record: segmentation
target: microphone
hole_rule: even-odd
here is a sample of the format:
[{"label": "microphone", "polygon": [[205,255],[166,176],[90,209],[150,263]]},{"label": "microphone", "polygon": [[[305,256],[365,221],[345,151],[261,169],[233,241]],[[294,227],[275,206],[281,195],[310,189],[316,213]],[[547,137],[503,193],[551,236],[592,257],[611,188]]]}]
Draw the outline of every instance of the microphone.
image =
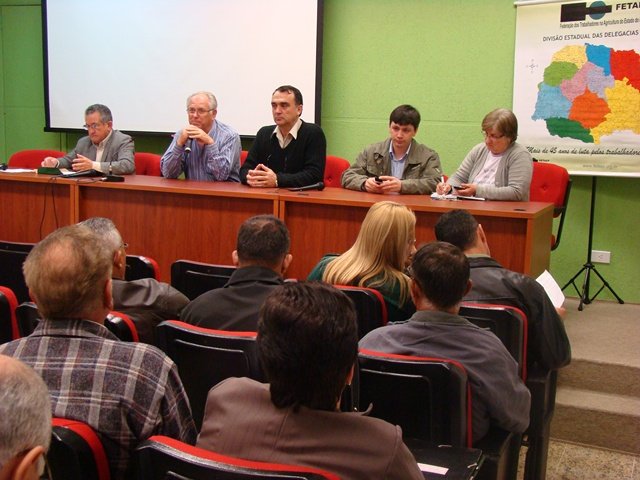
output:
[{"label": "microphone", "polygon": [[325,187],[324,183],[321,181],[314,184],[309,185],[300,187],[290,188],[287,190],[291,191],[296,191],[301,192],[299,191],[317,190],[322,191]]},{"label": "microphone", "polygon": [[184,153],[184,159],[182,163],[182,169],[184,172],[186,176],[187,174],[187,162],[190,154],[192,150],[192,145],[193,139],[188,139],[186,143],[185,142]]}]

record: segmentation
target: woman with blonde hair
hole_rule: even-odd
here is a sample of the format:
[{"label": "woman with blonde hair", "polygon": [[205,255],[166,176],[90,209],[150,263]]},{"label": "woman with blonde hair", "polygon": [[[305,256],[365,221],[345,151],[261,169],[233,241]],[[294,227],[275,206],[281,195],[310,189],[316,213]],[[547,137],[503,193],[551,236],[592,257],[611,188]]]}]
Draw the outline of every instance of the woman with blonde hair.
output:
[{"label": "woman with blonde hair", "polygon": [[357,238],[352,247],[341,255],[325,255],[308,276],[308,280],[319,280],[336,285],[348,285],[372,288],[380,291],[386,302],[390,321],[397,321],[407,319],[415,310],[409,294],[409,277],[403,272],[415,250],[415,229],[416,219],[414,213],[406,206],[395,202],[383,201],[371,206],[362,224]]}]

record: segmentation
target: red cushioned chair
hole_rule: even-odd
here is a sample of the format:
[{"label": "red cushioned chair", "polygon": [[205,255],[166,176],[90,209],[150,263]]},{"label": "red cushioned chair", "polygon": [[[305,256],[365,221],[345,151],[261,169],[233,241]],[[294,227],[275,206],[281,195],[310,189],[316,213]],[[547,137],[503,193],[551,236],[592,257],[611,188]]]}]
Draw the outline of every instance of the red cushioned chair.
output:
[{"label": "red cushioned chair", "polygon": [[559,165],[534,161],[532,178],[530,186],[530,201],[541,202],[550,202],[554,204],[554,218],[560,217],[557,232],[551,238],[551,250],[555,250],[559,245],[570,194],[571,186],[571,180],[567,170]]},{"label": "red cushioned chair", "polygon": [[324,180],[323,180],[325,187],[341,187],[341,178],[342,174],[350,165],[349,161],[343,158],[329,155],[330,156],[326,156],[326,160],[324,176]]},{"label": "red cushioned chair", "polygon": [[[410,445],[413,439],[429,443],[434,446],[445,445],[471,448],[472,444],[472,391],[465,368],[461,363],[451,359],[392,354],[362,348],[358,353],[360,393],[360,410],[372,405],[371,415],[401,427],[405,441]],[[492,426],[488,433],[473,446],[482,450],[484,458],[477,479],[515,479],[519,455],[521,436]]]},{"label": "red cushioned chair", "polygon": [[134,156],[135,168],[135,173],[141,175],[162,176],[160,167],[161,155],[145,152],[135,152]]},{"label": "red cushioned chair", "polygon": [[243,150],[241,151],[240,160],[240,165],[241,167],[244,163],[247,157],[249,152],[247,150]]},{"label": "red cushioned chair", "polygon": [[18,306],[18,302],[15,295],[11,289],[7,287],[0,286],[0,345],[15,339],[20,338],[17,320],[16,317],[16,310]]},{"label": "red cushioned chair", "polygon": [[497,336],[518,364],[520,377],[526,382],[527,378],[528,324],[526,314],[518,308],[507,305],[469,302],[463,302],[460,307],[459,315],[466,318],[471,322],[483,328],[487,328]]},{"label": "red cushioned chair", "polygon": [[35,244],[31,243],[10,242],[0,241],[0,284],[11,289],[15,295],[19,303],[26,302],[30,300],[28,291],[22,269],[23,264],[28,254]]},{"label": "red cushioned chair", "polygon": [[[489,328],[501,341],[518,362],[522,377],[531,393],[530,421],[526,436],[527,449],[524,479],[531,479],[542,478],[546,469],[551,422],[555,409],[555,404],[557,377],[557,371],[544,371],[535,365],[530,368],[527,361],[528,335],[528,325],[527,318],[523,311],[514,307],[503,305],[480,304],[471,302],[462,302],[459,314],[475,324],[485,328]],[[518,361],[518,351],[523,352],[522,359]]]},{"label": "red cushioned chair", "polygon": [[223,287],[237,268],[232,265],[219,265],[180,259],[175,261],[171,266],[171,285],[192,300],[196,298],[200,295],[210,290]]},{"label": "red cushioned chair", "polygon": [[107,457],[100,439],[92,428],[83,422],[61,418],[52,418],[52,439],[50,448],[47,454],[47,462],[50,468],[53,479],[78,480],[107,480],[111,478]]},{"label": "red cushioned chair", "polygon": [[142,443],[136,450],[136,479],[141,480],[155,479],[224,480],[278,479],[315,480],[340,480],[338,476],[332,473],[311,467],[252,461],[223,455],[189,445],[165,436],[156,435]]},{"label": "red cushioned chair", "polygon": [[419,438],[435,445],[445,444],[462,447],[471,447],[472,433],[470,387],[468,383],[466,369],[458,362],[446,359],[392,354],[365,349],[361,349],[358,356],[360,391],[360,409],[365,410],[371,403],[373,407],[371,415],[402,427],[404,437]]},{"label": "red cushioned chair", "polygon": [[260,366],[257,353],[256,332],[239,332],[210,329],[196,326],[175,320],[169,320],[160,323],[156,328],[158,345],[176,364],[191,406],[192,414],[196,427],[200,429],[204,414],[207,395],[211,388],[226,378],[235,377],[247,377],[264,382],[264,376]]},{"label": "red cushioned chair", "polygon": [[388,315],[386,303],[381,293],[377,290],[369,288],[352,286],[333,285],[338,289],[344,292],[354,303],[356,309],[358,325],[358,334],[360,339],[368,333],[376,328],[386,325],[388,322]]},{"label": "red cushioned chair", "polygon": [[134,321],[127,315],[118,311],[111,311],[105,320],[104,326],[108,329],[121,340],[131,342],[139,342],[139,336]]},{"label": "red cushioned chair", "polygon": [[125,280],[129,281],[147,278],[153,278],[159,281],[160,279],[160,272],[158,264],[153,258],[145,256],[135,255],[126,255],[126,263]]},{"label": "red cushioned chair", "polygon": [[41,164],[45,157],[51,157],[58,158],[62,157],[67,153],[56,150],[39,150],[23,150],[15,153],[9,158],[8,163],[9,166],[15,168],[21,168],[36,169],[42,166]]}]

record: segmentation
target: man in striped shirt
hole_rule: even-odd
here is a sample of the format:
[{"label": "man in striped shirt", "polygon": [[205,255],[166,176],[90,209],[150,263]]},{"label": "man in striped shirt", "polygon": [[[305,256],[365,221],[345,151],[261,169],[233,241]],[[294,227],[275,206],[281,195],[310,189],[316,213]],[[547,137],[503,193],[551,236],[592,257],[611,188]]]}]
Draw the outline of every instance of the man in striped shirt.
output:
[{"label": "man in striped shirt", "polygon": [[138,443],[155,434],[162,434],[190,443],[195,441],[196,433],[188,401],[175,365],[165,354],[151,345],[121,342],[103,326],[104,318],[112,307],[111,281],[112,252],[101,247],[99,238],[85,226],[73,225],[55,231],[35,246],[23,266],[27,285],[43,319],[31,335],[0,346],[0,353],[17,358],[33,368],[44,380],[49,390],[53,416],[86,422],[96,431],[106,451],[112,479],[131,478],[130,456]]},{"label": "man in striped shirt", "polygon": [[239,178],[241,143],[238,133],[229,126],[216,120],[217,112],[217,99],[211,92],[201,91],[190,95],[187,100],[188,125],[176,133],[171,144],[161,159],[161,171],[163,176],[167,178],[178,178],[183,172],[186,179],[209,181],[226,181],[239,182]]}]

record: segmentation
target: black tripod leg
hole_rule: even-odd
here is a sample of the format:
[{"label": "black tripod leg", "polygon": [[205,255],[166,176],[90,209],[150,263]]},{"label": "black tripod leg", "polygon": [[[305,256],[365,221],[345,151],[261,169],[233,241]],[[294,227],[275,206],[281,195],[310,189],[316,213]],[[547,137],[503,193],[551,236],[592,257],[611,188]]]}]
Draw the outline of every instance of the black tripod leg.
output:
[{"label": "black tripod leg", "polygon": [[[593,271],[603,283],[604,287],[606,287],[614,296],[617,300],[619,304],[624,304],[624,302],[616,293],[609,284],[604,278],[597,270],[595,267],[592,267]],[[597,294],[591,299],[592,301],[597,295]]]}]

